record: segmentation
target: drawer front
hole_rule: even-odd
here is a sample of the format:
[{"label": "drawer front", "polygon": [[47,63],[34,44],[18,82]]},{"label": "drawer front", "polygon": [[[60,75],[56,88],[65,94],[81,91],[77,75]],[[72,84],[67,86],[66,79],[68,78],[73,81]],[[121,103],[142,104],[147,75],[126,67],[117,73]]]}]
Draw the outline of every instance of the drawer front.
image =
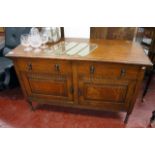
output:
[{"label": "drawer front", "polygon": [[32,72],[43,73],[53,73],[70,74],[72,72],[71,63],[70,61],[53,60],[38,59],[34,60],[36,59],[18,59],[17,62],[18,67],[20,71]]},{"label": "drawer front", "polygon": [[79,76],[85,76],[94,78],[97,77],[103,79],[101,78],[122,79],[137,79],[138,74],[139,70],[139,67],[135,66],[124,65],[118,64],[99,63],[93,62],[79,62],[77,66],[77,71]]}]

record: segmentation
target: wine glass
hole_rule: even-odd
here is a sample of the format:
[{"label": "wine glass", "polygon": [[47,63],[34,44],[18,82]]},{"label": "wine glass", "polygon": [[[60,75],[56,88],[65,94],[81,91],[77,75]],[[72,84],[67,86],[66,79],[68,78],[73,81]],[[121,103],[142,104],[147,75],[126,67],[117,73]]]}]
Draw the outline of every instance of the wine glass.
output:
[{"label": "wine glass", "polygon": [[30,46],[30,35],[28,34],[23,34],[22,36],[21,34],[20,40],[22,45],[26,47],[26,48],[23,50],[27,52],[32,50],[32,48]]},{"label": "wine glass", "polygon": [[30,45],[34,48],[35,48],[34,52],[40,52],[41,50],[39,47],[41,46],[42,42],[41,36],[39,34],[37,35],[30,35]]}]

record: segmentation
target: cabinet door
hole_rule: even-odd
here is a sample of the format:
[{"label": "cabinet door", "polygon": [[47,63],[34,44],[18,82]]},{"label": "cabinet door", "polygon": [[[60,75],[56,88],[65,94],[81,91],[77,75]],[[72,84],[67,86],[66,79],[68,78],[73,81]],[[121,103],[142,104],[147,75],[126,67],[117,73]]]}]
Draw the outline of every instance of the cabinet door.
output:
[{"label": "cabinet door", "polygon": [[27,94],[29,97],[42,98],[40,99],[58,100],[63,102],[64,100],[68,101],[72,101],[73,99],[73,92],[72,83],[72,79],[71,75],[59,74],[41,73],[25,72],[21,72],[21,76],[23,81],[24,86],[25,86]]},{"label": "cabinet door", "polygon": [[78,84],[79,90],[79,104],[86,105],[103,108],[108,109],[118,110],[122,110],[123,111],[127,109],[129,105],[132,94],[133,95],[135,87],[135,81],[120,80],[110,79],[95,79],[91,80],[90,78],[84,78],[80,80],[79,80]]}]

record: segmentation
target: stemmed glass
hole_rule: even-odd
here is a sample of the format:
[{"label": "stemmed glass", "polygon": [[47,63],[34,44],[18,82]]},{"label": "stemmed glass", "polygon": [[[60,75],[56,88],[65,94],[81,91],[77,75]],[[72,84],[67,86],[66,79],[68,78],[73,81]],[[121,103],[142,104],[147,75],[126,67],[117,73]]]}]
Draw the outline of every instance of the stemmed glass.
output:
[{"label": "stemmed glass", "polygon": [[20,40],[22,45],[26,47],[26,48],[23,50],[27,52],[32,50],[32,48],[30,46],[30,35],[28,34],[23,34],[22,36],[21,34]]},{"label": "stemmed glass", "polygon": [[37,35],[30,35],[30,45],[34,48],[35,48],[34,52],[40,52],[41,50],[39,47],[41,46],[42,42],[41,36],[39,34]]}]

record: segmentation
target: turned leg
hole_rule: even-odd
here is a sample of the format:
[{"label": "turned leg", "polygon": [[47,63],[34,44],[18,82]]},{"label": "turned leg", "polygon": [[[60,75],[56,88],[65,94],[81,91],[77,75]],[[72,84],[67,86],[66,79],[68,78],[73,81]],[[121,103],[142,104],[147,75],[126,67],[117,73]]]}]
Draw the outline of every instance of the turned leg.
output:
[{"label": "turned leg", "polygon": [[124,123],[127,124],[128,123],[129,115],[131,114],[127,113],[125,118]]},{"label": "turned leg", "polygon": [[32,111],[36,110],[35,109],[33,106],[32,102],[28,100],[27,102],[28,102],[30,106]]}]

